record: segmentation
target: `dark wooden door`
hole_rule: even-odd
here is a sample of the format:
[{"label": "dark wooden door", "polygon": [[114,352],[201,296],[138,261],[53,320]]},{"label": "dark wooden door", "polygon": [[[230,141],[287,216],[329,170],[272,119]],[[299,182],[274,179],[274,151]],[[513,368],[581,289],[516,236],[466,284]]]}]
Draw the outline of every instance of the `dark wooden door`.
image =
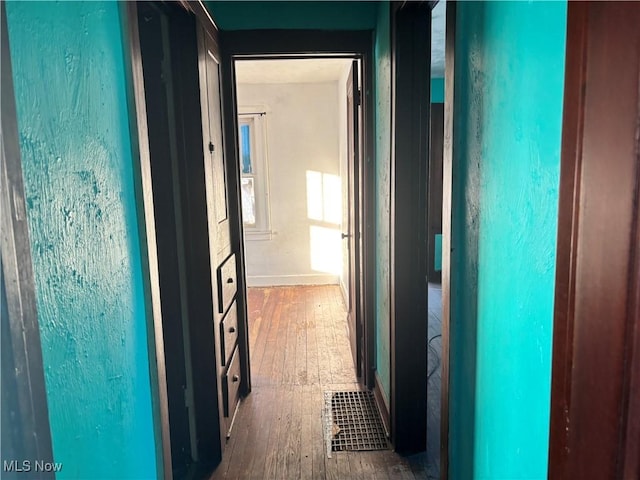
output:
[{"label": "dark wooden door", "polygon": [[640,241],[638,226],[640,171],[640,4],[635,2],[570,2],[568,8],[567,53],[564,106],[554,328],[549,477],[559,479],[639,478],[640,420]]},{"label": "dark wooden door", "polygon": [[222,115],[220,85],[220,63],[217,45],[212,36],[205,32],[205,54],[204,59],[206,76],[203,103],[203,110],[206,109],[206,118],[204,124],[204,147],[208,154],[205,168],[209,214],[209,225],[212,235],[210,239],[213,257],[218,265],[230,254],[230,237],[227,198],[227,188],[225,174],[225,159],[222,132]]},{"label": "dark wooden door", "polygon": [[205,152],[205,178],[209,232],[211,271],[213,276],[215,313],[212,326],[215,337],[216,363],[222,434],[229,436],[240,399],[243,370],[241,366],[248,352],[243,351],[244,342],[239,341],[239,331],[237,301],[238,291],[238,275],[242,275],[244,271],[238,268],[237,251],[231,244],[230,199],[237,202],[239,198],[233,184],[227,180],[227,173],[237,166],[230,165],[225,155],[223,132],[223,111],[222,104],[220,52],[218,42],[208,30],[203,28],[202,33],[200,58],[201,98],[203,117],[203,141]]},{"label": "dark wooden door", "polygon": [[347,82],[347,146],[348,150],[347,161],[347,176],[345,180],[347,184],[347,207],[348,217],[347,221],[348,231],[342,233],[343,241],[347,241],[348,263],[347,325],[350,344],[358,378],[362,380],[363,366],[363,331],[362,320],[358,310],[359,300],[358,263],[360,232],[358,221],[359,204],[360,200],[356,190],[360,163],[360,98],[358,78],[358,61],[353,61]]}]

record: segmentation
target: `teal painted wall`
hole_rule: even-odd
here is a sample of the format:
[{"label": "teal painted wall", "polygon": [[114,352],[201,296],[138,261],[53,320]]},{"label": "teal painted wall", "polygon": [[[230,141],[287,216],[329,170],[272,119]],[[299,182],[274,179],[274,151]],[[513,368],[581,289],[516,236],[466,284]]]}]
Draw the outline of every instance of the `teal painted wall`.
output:
[{"label": "teal painted wall", "polygon": [[378,17],[374,49],[375,117],[375,137],[376,159],[375,174],[376,208],[376,278],[375,295],[376,309],[375,313],[376,351],[376,372],[380,382],[382,392],[388,403],[391,389],[390,376],[390,209],[391,174],[391,61],[390,38],[390,9],[389,2],[380,2],[378,9]]},{"label": "teal painted wall", "polygon": [[24,177],[48,403],[55,461],[64,463],[56,478],[157,478],[156,460],[142,270],[134,194],[133,163],[129,131],[120,22],[117,2],[8,2],[7,12]]},{"label": "teal painted wall", "polygon": [[431,103],[444,103],[445,93],[445,89],[444,78],[436,77],[431,78]]},{"label": "teal painted wall", "polygon": [[434,253],[434,271],[441,271],[442,267],[442,234],[436,234],[434,237],[435,244]]},{"label": "teal painted wall", "polygon": [[565,45],[566,2],[467,2],[458,4],[456,32],[456,74],[454,142],[452,253],[452,281],[450,427],[450,472],[453,479],[541,479],[547,477],[552,331]]},{"label": "teal painted wall", "polygon": [[[444,103],[445,95],[445,87],[444,78],[434,77],[431,80],[431,86],[430,90],[431,100],[432,103]],[[436,234],[434,238],[435,243],[434,262],[434,271],[441,271],[442,267],[442,234]]]},{"label": "teal painted wall", "polygon": [[232,30],[261,29],[309,29],[332,30],[367,30],[375,28],[377,16],[378,2],[372,1],[343,1],[339,2],[331,1],[208,1],[207,5],[216,23],[221,29]]}]

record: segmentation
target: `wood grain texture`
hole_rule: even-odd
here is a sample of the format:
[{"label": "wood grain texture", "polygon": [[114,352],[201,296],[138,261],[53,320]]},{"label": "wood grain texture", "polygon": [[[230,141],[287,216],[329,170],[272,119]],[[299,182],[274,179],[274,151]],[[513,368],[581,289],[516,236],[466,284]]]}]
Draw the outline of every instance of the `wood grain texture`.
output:
[{"label": "wood grain texture", "polygon": [[637,361],[640,320],[638,292],[638,209],[640,178],[640,34],[636,26],[640,23],[640,6],[636,3],[599,3],[569,4],[561,178],[560,212],[554,328],[554,342],[549,478],[638,478],[639,440],[638,406],[640,366]]},{"label": "wood grain texture", "polygon": [[294,287],[248,288],[249,334],[253,382],[253,392],[243,400],[222,461],[209,480],[228,479],[355,479],[426,478],[423,456],[406,459],[392,451],[360,452],[335,452],[327,459],[321,416],[324,405],[323,391],[359,389],[346,328],[346,309],[338,286],[294,286]]}]

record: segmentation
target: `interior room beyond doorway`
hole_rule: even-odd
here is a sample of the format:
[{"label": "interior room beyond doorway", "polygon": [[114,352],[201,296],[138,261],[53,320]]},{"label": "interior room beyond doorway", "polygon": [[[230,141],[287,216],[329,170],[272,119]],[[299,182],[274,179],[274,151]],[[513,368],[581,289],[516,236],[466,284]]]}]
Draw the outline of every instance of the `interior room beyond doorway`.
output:
[{"label": "interior room beyond doorway", "polygon": [[236,61],[238,124],[247,286],[346,284],[347,243],[341,236],[346,233],[347,179],[346,161],[347,109],[345,86],[353,60],[341,59],[262,60]]}]

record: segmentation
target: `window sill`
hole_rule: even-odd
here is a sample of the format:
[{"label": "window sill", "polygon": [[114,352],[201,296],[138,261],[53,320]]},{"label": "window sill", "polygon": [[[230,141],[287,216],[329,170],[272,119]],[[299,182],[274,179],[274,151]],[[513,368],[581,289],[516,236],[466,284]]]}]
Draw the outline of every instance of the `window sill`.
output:
[{"label": "window sill", "polygon": [[250,241],[259,241],[272,240],[273,233],[271,230],[265,231],[252,231],[246,228],[245,229],[244,234],[245,240]]}]

